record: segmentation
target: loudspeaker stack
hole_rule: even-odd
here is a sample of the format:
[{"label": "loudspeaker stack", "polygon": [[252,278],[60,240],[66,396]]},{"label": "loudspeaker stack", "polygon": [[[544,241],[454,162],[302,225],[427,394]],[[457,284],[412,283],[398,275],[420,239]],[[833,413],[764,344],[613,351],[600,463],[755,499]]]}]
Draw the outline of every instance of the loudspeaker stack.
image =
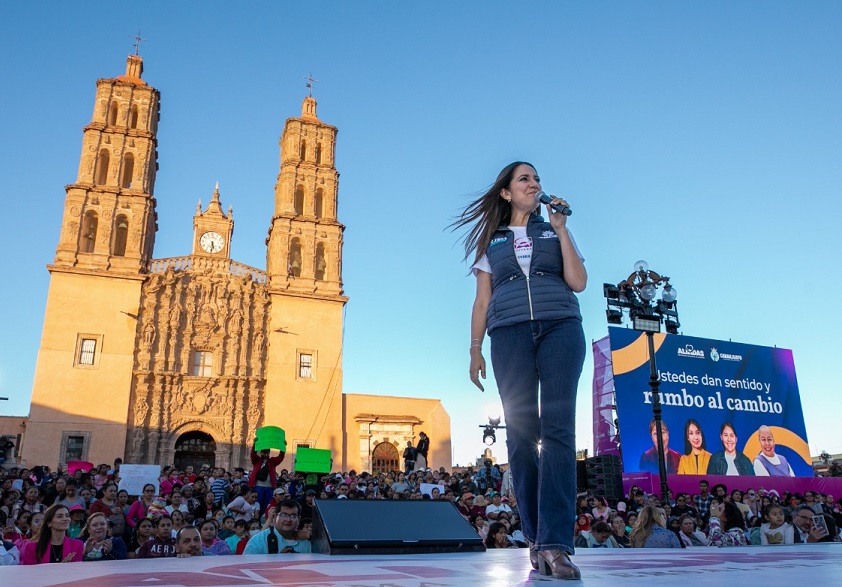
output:
[{"label": "loudspeaker stack", "polygon": [[622,483],[622,469],[620,459],[617,455],[601,455],[586,459],[586,470],[588,491],[598,497],[604,497],[612,504],[623,498]]}]

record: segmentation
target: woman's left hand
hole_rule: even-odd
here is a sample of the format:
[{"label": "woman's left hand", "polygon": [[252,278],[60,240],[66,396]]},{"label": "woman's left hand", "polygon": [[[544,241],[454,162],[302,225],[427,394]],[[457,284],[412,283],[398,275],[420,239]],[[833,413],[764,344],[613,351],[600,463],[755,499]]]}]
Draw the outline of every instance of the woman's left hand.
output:
[{"label": "woman's left hand", "polygon": [[484,387],[480,381],[480,375],[484,380],[486,377],[486,365],[485,360],[479,347],[472,347],[470,350],[470,357],[469,376],[472,383],[479,388],[479,390],[484,392]]},{"label": "woman's left hand", "polygon": [[565,199],[552,196],[552,200],[551,204],[547,204],[545,205],[550,223],[556,231],[566,227],[568,216],[554,211],[551,207],[551,205],[569,207],[569,203]]}]

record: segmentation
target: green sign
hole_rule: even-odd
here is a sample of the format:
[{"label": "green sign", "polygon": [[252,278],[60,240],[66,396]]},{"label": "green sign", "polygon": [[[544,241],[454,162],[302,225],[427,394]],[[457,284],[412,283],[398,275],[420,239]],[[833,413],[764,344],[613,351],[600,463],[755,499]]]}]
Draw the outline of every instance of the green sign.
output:
[{"label": "green sign", "polygon": [[299,447],[297,450],[294,468],[296,472],[317,473],[330,473],[332,464],[331,451],[327,449],[319,449]]},{"label": "green sign", "polygon": [[266,449],[277,449],[285,452],[287,447],[284,430],[275,426],[265,426],[256,430],[257,439],[255,445],[255,450],[259,452]]}]

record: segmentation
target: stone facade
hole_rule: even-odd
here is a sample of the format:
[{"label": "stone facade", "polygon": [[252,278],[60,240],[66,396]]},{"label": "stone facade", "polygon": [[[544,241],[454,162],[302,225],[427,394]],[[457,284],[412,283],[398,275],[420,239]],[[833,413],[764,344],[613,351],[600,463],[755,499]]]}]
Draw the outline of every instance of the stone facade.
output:
[{"label": "stone facade", "polygon": [[[139,56],[129,56],[125,76],[98,80],[93,119],[84,129],[78,178],[66,191],[63,219],[51,279],[22,458],[29,464],[63,465],[68,459],[110,463],[119,456],[129,463],[211,462],[222,467],[249,466],[248,452],[257,428],[267,424],[285,428],[291,456],[299,445],[333,450],[335,468],[363,470],[390,459],[423,429],[434,441],[430,463],[450,467],[450,422],[438,400],[424,400],[342,395],[342,327],[345,298],[342,281],[343,226],[336,217],[339,175],[335,167],[336,128],[317,119],[315,98],[305,97],[300,117],[287,119],[280,139],[281,165],[274,193],[274,211],[267,240],[267,271],[244,265],[229,258],[234,229],[233,210],[223,211],[218,185],[204,211],[200,201],[193,219],[193,251],[181,258],[153,259],[156,219],[154,190],[157,167],[157,134],[160,94],[141,79],[144,64]],[[292,468],[293,457],[283,463]]]}]

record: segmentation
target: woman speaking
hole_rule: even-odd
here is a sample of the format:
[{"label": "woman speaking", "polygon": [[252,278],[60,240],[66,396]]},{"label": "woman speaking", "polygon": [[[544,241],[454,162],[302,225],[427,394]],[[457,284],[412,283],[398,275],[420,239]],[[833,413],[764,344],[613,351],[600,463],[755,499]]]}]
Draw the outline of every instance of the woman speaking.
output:
[{"label": "woman speaking", "polygon": [[547,208],[549,223],[538,214],[538,198],[542,189],[538,173],[530,163],[516,161],[504,167],[491,187],[464,210],[454,225],[457,229],[472,225],[465,238],[466,259],[474,252],[476,261],[472,268],[478,282],[471,320],[470,379],[480,389],[487,370],[481,344],[487,330],[491,343],[491,358],[505,416],[510,467],[525,537],[529,541],[531,564],[542,573],[562,579],[579,579],[580,571],[568,558],[574,552],[575,486],[575,406],[577,386],[584,360],[585,345],[578,302],[574,293],[584,291],[588,277],[580,254],[566,226],[568,217],[550,208],[569,205],[564,199],[553,197]]}]

